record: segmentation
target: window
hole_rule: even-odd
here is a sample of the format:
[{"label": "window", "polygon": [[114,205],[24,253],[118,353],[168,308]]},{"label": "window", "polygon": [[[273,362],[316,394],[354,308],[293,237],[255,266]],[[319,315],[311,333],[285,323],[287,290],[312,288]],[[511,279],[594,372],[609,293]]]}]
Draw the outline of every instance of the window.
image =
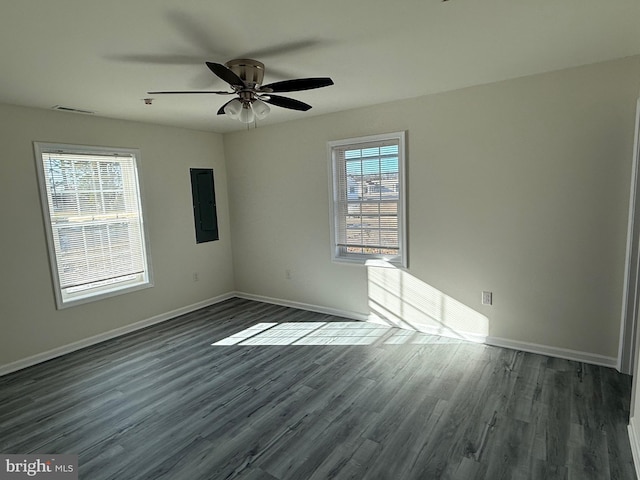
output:
[{"label": "window", "polygon": [[57,304],[61,308],[142,288],[152,286],[142,209],[140,187],[137,172],[138,150],[40,143],[35,142],[35,149],[42,204]]},{"label": "window", "polygon": [[329,142],[331,169],[331,186],[333,203],[332,234],[332,247],[334,260],[362,263],[371,258],[383,259],[406,267],[405,197],[404,165],[405,161],[404,132],[394,133]]}]

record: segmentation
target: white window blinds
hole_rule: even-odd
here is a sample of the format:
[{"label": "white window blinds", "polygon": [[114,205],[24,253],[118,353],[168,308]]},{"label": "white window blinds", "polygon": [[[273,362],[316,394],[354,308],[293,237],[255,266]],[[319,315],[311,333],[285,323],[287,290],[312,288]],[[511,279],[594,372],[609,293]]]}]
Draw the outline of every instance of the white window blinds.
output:
[{"label": "white window blinds", "polygon": [[399,134],[385,136],[377,136],[331,143],[334,211],[334,258],[339,259],[351,259],[381,258],[402,263],[404,254],[403,241],[404,188],[403,181],[403,136]]},{"label": "white window blinds", "polygon": [[39,150],[41,179],[44,187],[50,246],[55,261],[52,266],[56,273],[59,298],[63,304],[74,299],[103,294],[123,288],[149,283],[141,201],[137,172],[135,151],[113,152],[87,151],[41,146]]}]

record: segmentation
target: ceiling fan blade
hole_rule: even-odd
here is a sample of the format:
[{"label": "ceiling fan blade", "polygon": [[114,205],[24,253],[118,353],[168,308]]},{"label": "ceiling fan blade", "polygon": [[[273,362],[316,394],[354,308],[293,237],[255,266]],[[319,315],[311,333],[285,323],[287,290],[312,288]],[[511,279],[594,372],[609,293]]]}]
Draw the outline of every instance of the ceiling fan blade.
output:
[{"label": "ceiling fan blade", "polygon": [[268,94],[270,95],[261,96],[260,99],[265,102],[273,105],[289,109],[297,110],[302,111],[306,111],[312,108],[311,106],[305,103],[291,98],[274,95]]},{"label": "ceiling fan blade", "polygon": [[150,91],[146,93],[149,94],[204,94],[211,94],[228,95],[233,94],[236,92],[218,91]]},{"label": "ceiling fan blade", "polygon": [[224,108],[235,99],[233,99],[227,102],[223,105],[220,108],[217,112],[217,115],[224,115],[225,113]]},{"label": "ceiling fan blade", "polygon": [[199,65],[206,57],[189,55],[175,54],[126,54],[121,55],[117,54],[107,55],[104,58],[111,60],[122,62],[166,65]]},{"label": "ceiling fan blade", "polygon": [[242,57],[251,58],[263,58],[271,56],[281,55],[295,52],[296,51],[314,47],[321,43],[320,41],[315,39],[306,39],[308,40],[303,40],[285,43],[259,49],[244,53]]},{"label": "ceiling fan blade", "polygon": [[209,23],[205,24],[202,18],[194,15],[189,15],[180,10],[173,10],[166,13],[166,18],[180,34],[198,50],[206,53],[209,58],[227,57],[232,53],[226,49],[221,49],[222,40],[227,40],[232,37],[234,32],[228,29],[224,30],[226,26],[226,22],[218,22],[213,29]]},{"label": "ceiling fan blade", "polygon": [[232,86],[237,87],[244,87],[244,83],[240,77],[239,77],[232,71],[224,65],[216,63],[210,62],[206,62],[206,64],[211,71],[220,78]]},{"label": "ceiling fan blade", "polygon": [[318,78],[305,78],[281,81],[265,85],[259,89],[263,92],[287,92],[307,90],[329,86],[335,84],[330,77],[320,77]]}]

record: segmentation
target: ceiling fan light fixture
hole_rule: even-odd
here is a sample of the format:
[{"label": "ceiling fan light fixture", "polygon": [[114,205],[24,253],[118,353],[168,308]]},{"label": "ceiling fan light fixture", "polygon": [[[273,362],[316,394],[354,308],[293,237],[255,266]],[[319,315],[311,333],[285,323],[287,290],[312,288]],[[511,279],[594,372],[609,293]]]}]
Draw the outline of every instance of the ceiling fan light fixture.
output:
[{"label": "ceiling fan light fixture", "polygon": [[240,122],[248,124],[255,121],[256,116],[252,108],[250,103],[243,103],[238,119]]},{"label": "ceiling fan light fixture", "polygon": [[243,105],[241,101],[236,98],[228,103],[224,108],[224,111],[226,115],[234,119],[239,119],[243,109]]},{"label": "ceiling fan light fixture", "polygon": [[267,117],[270,112],[270,106],[263,101],[259,99],[255,99],[251,106],[255,115],[258,120],[262,120]]}]

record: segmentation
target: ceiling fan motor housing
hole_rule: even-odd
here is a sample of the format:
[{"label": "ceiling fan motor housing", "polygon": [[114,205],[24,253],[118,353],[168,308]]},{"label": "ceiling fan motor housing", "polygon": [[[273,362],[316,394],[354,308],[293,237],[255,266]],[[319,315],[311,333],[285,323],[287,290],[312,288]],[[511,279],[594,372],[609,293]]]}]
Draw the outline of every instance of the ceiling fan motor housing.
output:
[{"label": "ceiling fan motor housing", "polygon": [[236,59],[227,61],[225,65],[243,81],[248,88],[253,88],[262,84],[264,76],[265,67],[263,63],[252,59]]}]

